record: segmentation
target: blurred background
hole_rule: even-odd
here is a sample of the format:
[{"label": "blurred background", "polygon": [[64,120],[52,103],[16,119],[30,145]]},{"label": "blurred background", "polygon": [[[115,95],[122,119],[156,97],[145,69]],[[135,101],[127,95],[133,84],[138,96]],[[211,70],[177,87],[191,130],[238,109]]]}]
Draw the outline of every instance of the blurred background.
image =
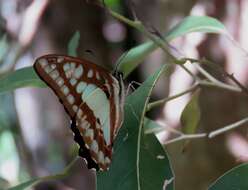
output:
[{"label": "blurred background", "polygon": [[[90,1],[77,0],[71,1],[63,0],[57,1],[53,0],[0,0],[0,61],[0,77],[16,69],[32,65],[36,57],[50,53],[66,53],[68,42],[76,30],[80,31],[81,37],[78,50],[79,57],[84,57],[100,65],[104,65],[111,70],[115,62],[123,52],[147,40],[140,33],[114,19],[103,9]],[[25,88],[0,95],[0,189],[6,184],[14,185],[33,177],[49,175],[61,171],[77,154],[77,147],[73,141],[73,137],[69,128],[70,122],[56,96],[49,89]],[[166,146],[176,177],[176,190],[206,189],[209,184],[232,167],[248,160],[248,138],[247,127],[243,127],[210,140],[202,139],[192,141],[186,151],[182,152],[183,143],[176,143]],[[132,18],[130,6],[134,9],[137,17],[146,24],[154,27],[163,34],[187,15],[205,15],[212,16],[223,22],[232,36],[244,49],[248,50],[248,26],[246,22],[248,15],[248,0],[172,0],[133,0],[133,5],[121,0],[105,0],[117,11],[127,17]],[[248,81],[248,70],[247,57],[239,48],[222,36],[196,33],[175,40],[170,43],[187,57],[201,58],[205,57],[219,65],[234,75],[242,84],[246,85]],[[246,116],[248,112],[248,98],[228,91],[209,88],[201,90],[200,105],[202,115],[200,131],[207,132],[236,121]],[[95,173],[88,170],[82,160],[78,160],[73,169],[73,174],[62,180],[38,184],[34,189],[43,190],[95,189]],[[185,90],[193,83],[189,75],[179,68],[175,68],[170,75],[163,76],[155,90],[153,100],[166,97]],[[180,128],[180,115],[190,96],[186,95],[153,111],[150,116],[160,124]],[[127,84],[131,81],[141,82],[167,60],[166,56],[161,50],[157,50],[147,58],[145,62],[128,77]],[[166,131],[158,136],[162,144],[170,136]],[[221,77],[219,73],[210,71],[217,77]]]}]

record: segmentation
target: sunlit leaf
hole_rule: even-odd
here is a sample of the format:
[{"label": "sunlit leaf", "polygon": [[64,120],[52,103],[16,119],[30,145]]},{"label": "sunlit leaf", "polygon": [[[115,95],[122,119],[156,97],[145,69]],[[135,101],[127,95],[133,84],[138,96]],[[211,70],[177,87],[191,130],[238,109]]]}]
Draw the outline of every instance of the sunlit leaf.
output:
[{"label": "sunlit leaf", "polygon": [[196,32],[212,33],[223,34],[227,34],[227,32],[226,28],[221,22],[216,19],[212,17],[204,16],[189,16],[185,18],[181,22],[171,29],[167,35],[166,34],[166,39],[169,41],[189,33]]},{"label": "sunlit leaf", "polygon": [[[144,119],[147,103],[148,103],[152,88],[158,79],[163,69],[161,69],[153,75],[148,78],[140,87],[129,96],[127,98],[125,105],[125,120],[116,140],[114,146],[113,160],[108,172],[99,172],[97,176],[97,190],[104,190],[115,189],[122,190],[135,190],[162,189],[165,180],[172,181],[173,177],[170,164],[166,153],[154,134],[145,135],[143,126],[144,124]],[[173,190],[173,181],[168,185],[167,190]]]},{"label": "sunlit leaf", "polygon": [[195,133],[196,130],[199,124],[200,118],[200,109],[198,104],[199,100],[199,95],[200,91],[196,91],[191,98],[191,99],[185,107],[181,115],[181,117],[182,131],[187,134],[190,134]]},{"label": "sunlit leaf", "polygon": [[6,91],[14,90],[18,88],[25,87],[46,87],[46,84],[39,79],[39,78],[32,67],[26,67],[21,69],[20,69],[6,75],[0,78],[0,93],[2,93]]},{"label": "sunlit leaf", "polygon": [[[225,26],[220,22],[214,18],[206,16],[189,16],[185,18],[179,23],[174,27],[166,34],[164,36],[167,41],[170,41],[178,37],[194,32],[214,33],[223,34],[227,34],[227,32]],[[123,54],[124,58],[123,57],[118,60],[118,62],[121,62],[119,69],[124,73],[125,73],[124,77],[128,76],[145,58],[151,53],[159,47],[152,41],[149,41],[142,44],[132,48]]]},{"label": "sunlit leaf", "polygon": [[227,172],[213,183],[210,187],[209,190],[247,190],[248,188],[248,164],[246,163],[244,164],[242,164],[236,167],[235,167]]}]

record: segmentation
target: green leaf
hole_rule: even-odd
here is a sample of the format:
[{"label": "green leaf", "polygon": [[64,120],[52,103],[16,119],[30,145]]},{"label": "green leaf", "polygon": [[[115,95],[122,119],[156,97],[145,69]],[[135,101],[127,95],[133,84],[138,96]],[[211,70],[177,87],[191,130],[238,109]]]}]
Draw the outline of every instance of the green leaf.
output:
[{"label": "green leaf", "polygon": [[227,31],[225,27],[221,22],[214,18],[206,16],[188,16],[181,22],[174,27],[167,33],[166,38],[169,41],[189,33],[196,32],[212,33],[223,34],[227,34]]},{"label": "green leaf", "polygon": [[77,49],[79,45],[80,37],[80,32],[78,31],[76,31],[70,40],[68,46],[68,54],[75,57],[77,56]]},{"label": "green leaf", "polygon": [[149,41],[147,42],[132,48],[125,52],[123,54],[117,61],[117,62],[119,65],[119,71],[123,73],[125,79],[143,60],[144,62],[145,58],[157,48],[156,44],[151,41]]},{"label": "green leaf", "polygon": [[34,186],[39,183],[46,181],[53,180],[57,180],[62,179],[69,175],[72,167],[75,163],[77,159],[77,158],[75,159],[60,173],[53,175],[37,178],[34,178],[20,184],[10,188],[6,189],[7,190],[22,190],[29,189],[33,186]]},{"label": "green leaf", "polygon": [[200,109],[198,104],[199,100],[199,95],[200,91],[199,90],[195,92],[191,98],[191,99],[185,107],[181,115],[181,118],[180,118],[182,126],[183,126],[182,131],[187,134],[190,134],[195,133],[196,130],[199,124],[200,118]]},{"label": "green leaf", "polygon": [[[223,34],[227,34],[227,32],[225,26],[220,22],[214,18],[206,16],[189,16],[185,18],[168,32],[168,33],[164,35],[166,40],[170,41],[178,37],[194,32],[214,33]],[[149,41],[142,44],[132,48],[123,54],[123,56],[116,62],[120,62],[119,69],[120,71],[124,73],[124,77],[126,77],[151,53],[159,47],[152,41]]]},{"label": "green leaf", "polygon": [[248,188],[248,164],[246,163],[244,164],[242,164],[236,167],[235,167],[227,172],[213,183],[210,187],[209,190],[247,190]]},{"label": "green leaf", "polygon": [[144,123],[144,133],[147,134],[160,132],[164,130],[165,130],[163,126],[158,125],[155,121],[151,120],[152,119],[145,118]]},{"label": "green leaf", "polygon": [[145,118],[144,123],[144,133],[147,134],[156,133],[154,134],[165,131],[170,131],[176,134],[180,134],[179,135],[182,133],[173,128],[168,126],[160,125],[154,121],[148,118]]},{"label": "green leaf", "polygon": [[39,79],[39,78],[32,67],[26,67],[21,69],[20,69],[10,73],[0,78],[0,93],[6,92],[7,91],[14,90],[17,88],[26,87],[30,86],[31,87],[46,87],[46,84]]},{"label": "green leaf", "polygon": [[[166,153],[154,134],[145,135],[143,126],[144,124],[144,118],[147,104],[154,85],[165,67],[164,67],[148,78],[140,87],[129,96],[127,98],[125,105],[125,120],[115,142],[114,147],[113,159],[109,171],[105,172],[99,172],[97,175],[97,190],[104,190],[115,189],[118,190],[138,190],[163,189],[164,180],[172,180],[173,176],[168,158]],[[168,185],[167,190],[173,190],[173,184],[172,182]]]}]

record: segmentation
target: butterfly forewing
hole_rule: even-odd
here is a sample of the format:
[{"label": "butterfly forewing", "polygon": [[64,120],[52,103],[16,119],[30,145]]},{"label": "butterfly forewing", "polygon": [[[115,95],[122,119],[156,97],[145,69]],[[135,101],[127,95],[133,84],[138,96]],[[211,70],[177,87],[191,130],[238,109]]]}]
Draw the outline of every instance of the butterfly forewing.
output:
[{"label": "butterfly forewing", "polygon": [[[122,81],[119,81],[106,70],[99,66],[88,61],[68,56],[58,55],[47,55],[39,58],[35,62],[34,67],[39,76],[41,77],[56,94],[59,98],[73,122],[73,133],[79,133],[76,140],[80,146],[80,150],[86,154],[90,153],[91,159],[90,161],[88,156],[83,156],[87,159],[88,163],[93,161],[98,165],[100,169],[105,170],[108,168],[111,161],[113,141],[122,122],[123,108],[123,100],[124,96],[123,89],[123,85]],[[79,134],[81,137],[82,142],[81,144]],[[84,150],[88,149],[88,153]]]}]

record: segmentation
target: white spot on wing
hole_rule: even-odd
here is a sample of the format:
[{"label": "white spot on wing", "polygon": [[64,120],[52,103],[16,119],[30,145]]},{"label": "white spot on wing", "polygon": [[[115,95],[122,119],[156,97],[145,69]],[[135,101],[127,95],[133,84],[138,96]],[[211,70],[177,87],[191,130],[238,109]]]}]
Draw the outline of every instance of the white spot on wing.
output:
[{"label": "white spot on wing", "polygon": [[67,63],[63,65],[63,68],[65,72],[65,74],[67,78],[71,78],[75,70],[75,68],[76,64],[72,62],[73,63]]},{"label": "white spot on wing", "polygon": [[85,114],[83,118],[81,118],[80,123],[80,127],[87,130],[90,126],[90,123],[86,120],[86,116]]},{"label": "white spot on wing", "polygon": [[80,65],[75,69],[74,73],[74,77],[78,79],[82,76],[83,72],[83,67],[84,66]]},{"label": "white spot on wing", "polygon": [[51,66],[52,69],[55,69],[56,67],[55,63],[54,65],[53,63]]},{"label": "white spot on wing", "polygon": [[51,78],[55,80],[55,79],[59,77],[59,72],[56,70],[52,71],[49,75],[51,76]]},{"label": "white spot on wing", "polygon": [[64,95],[66,96],[69,92],[69,88],[65,85],[63,85],[61,89]]},{"label": "white spot on wing", "polygon": [[67,97],[68,102],[71,104],[73,104],[75,101],[75,97],[74,99],[73,95],[69,94]]},{"label": "white spot on wing", "polygon": [[64,61],[64,58],[62,57],[58,57],[57,60],[58,63],[60,63]]},{"label": "white spot on wing", "polygon": [[100,73],[96,71],[96,77],[99,81],[101,79],[99,74]]},{"label": "white spot on wing", "polygon": [[82,93],[86,87],[88,85],[86,83],[81,81],[82,82],[79,82],[76,88],[77,93]]},{"label": "white spot on wing", "polygon": [[89,78],[92,78],[93,76],[93,71],[94,70],[90,69],[87,74],[88,79]]},{"label": "white spot on wing", "polygon": [[83,113],[81,109],[78,109],[77,113],[77,117],[81,118],[82,114]]},{"label": "white spot on wing", "polygon": [[48,65],[48,61],[44,58],[40,59],[38,61],[42,68],[43,68]]},{"label": "white spot on wing", "polygon": [[70,69],[70,65],[71,64],[67,63],[63,65],[63,69],[65,72],[69,70]]},{"label": "white spot on wing", "polygon": [[105,164],[107,164],[107,165],[111,163],[111,160],[107,157],[105,157]]},{"label": "white spot on wing", "polygon": [[50,65],[47,65],[44,70],[45,70],[46,73],[49,73],[53,70]]},{"label": "white spot on wing", "polygon": [[64,80],[60,77],[58,79],[57,77],[56,83],[59,84],[57,85],[61,87],[64,83]]},{"label": "white spot on wing", "polygon": [[87,137],[88,137],[93,140],[94,136],[94,132],[93,129],[90,128],[86,130],[85,135]]},{"label": "white spot on wing", "polygon": [[98,154],[98,161],[103,164],[104,164],[104,155],[102,151],[99,151]]},{"label": "white spot on wing", "polygon": [[74,105],[73,104],[73,108],[72,106],[74,112],[77,112],[78,108],[78,106]]},{"label": "white spot on wing", "polygon": [[75,78],[71,78],[70,81],[70,83],[73,87],[77,82],[77,80]]},{"label": "white spot on wing", "polygon": [[99,151],[98,146],[98,142],[97,144],[96,140],[93,140],[91,146],[90,144],[90,148],[93,152],[98,153],[98,149]]}]

